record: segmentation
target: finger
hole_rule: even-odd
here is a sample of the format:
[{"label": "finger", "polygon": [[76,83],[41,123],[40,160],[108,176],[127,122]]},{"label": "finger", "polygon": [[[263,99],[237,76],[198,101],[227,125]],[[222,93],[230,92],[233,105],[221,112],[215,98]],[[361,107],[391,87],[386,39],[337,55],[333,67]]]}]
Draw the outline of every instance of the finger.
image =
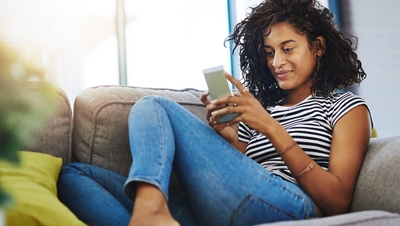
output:
[{"label": "finger", "polygon": [[213,127],[214,126],[214,122],[212,120],[208,120],[208,122],[209,126]]},{"label": "finger", "polygon": [[214,112],[216,111],[223,108],[227,106],[226,104],[215,104],[213,100],[211,103],[206,106],[206,119],[209,120],[210,120],[211,115],[216,113]]},{"label": "finger", "polygon": [[212,104],[210,104],[206,106],[206,120],[209,121],[212,113],[214,111],[210,108],[212,108]]},{"label": "finger", "polygon": [[241,107],[237,106],[232,106],[234,107],[229,107],[229,109],[227,109],[227,112],[237,114],[236,116],[232,118],[229,122],[226,122],[226,126],[228,126],[239,123],[240,122],[242,117],[241,114],[243,113],[242,111],[243,109]]},{"label": "finger", "polygon": [[207,91],[203,93],[200,97],[200,101],[206,106],[211,103],[210,102],[210,101],[208,97],[210,93],[208,92],[210,91]]},{"label": "finger", "polygon": [[245,90],[245,88],[241,82],[236,79],[231,75],[229,73],[225,72],[224,74],[227,79],[242,93],[243,90]]},{"label": "finger", "polygon": [[228,126],[236,124],[242,121],[241,116],[242,115],[239,115],[235,117],[230,121],[226,123],[226,126]]},{"label": "finger", "polygon": [[213,126],[215,126],[221,123],[219,121],[220,116],[219,118],[218,114],[220,110],[216,110],[218,111],[213,111],[211,115],[210,120],[212,122]]},{"label": "finger", "polygon": [[213,127],[218,124],[218,121],[214,119],[211,117],[210,118],[208,121],[209,125]]},{"label": "finger", "polygon": [[217,124],[223,123],[224,122],[219,122],[219,119],[225,115],[230,114],[236,114],[238,115],[234,117],[236,117],[241,114],[240,113],[241,109],[239,107],[233,105],[226,107],[212,112],[211,115],[210,120],[216,122],[217,122]]}]

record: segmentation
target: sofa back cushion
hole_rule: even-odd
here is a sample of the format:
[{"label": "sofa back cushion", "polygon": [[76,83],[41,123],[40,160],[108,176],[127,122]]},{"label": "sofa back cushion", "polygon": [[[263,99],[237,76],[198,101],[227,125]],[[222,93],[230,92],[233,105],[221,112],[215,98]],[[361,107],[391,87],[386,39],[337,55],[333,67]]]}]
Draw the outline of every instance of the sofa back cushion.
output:
[{"label": "sofa back cushion", "polygon": [[396,213],[400,213],[400,203],[399,199],[400,195],[400,136],[394,136],[390,137],[383,137],[371,139],[359,176],[356,187],[351,207],[349,212],[354,212],[366,210],[382,210]]},{"label": "sofa back cushion", "polygon": [[33,131],[32,134],[34,142],[22,148],[23,150],[27,150],[35,152],[40,152],[52,155],[53,156],[62,158],[62,164],[65,165],[71,162],[72,129],[73,125],[72,115],[72,111],[70,103],[68,98],[65,92],[55,86],[57,98],[56,109],[54,113],[46,120],[42,128],[38,130]]},{"label": "sofa back cushion", "polygon": [[77,96],[74,105],[73,155],[74,160],[85,163],[102,167],[124,175],[128,174],[132,160],[129,148],[128,129],[128,116],[133,105],[142,97],[149,95],[161,95],[172,99],[179,103],[200,118],[205,120],[205,108],[199,99],[202,92],[197,90],[191,89],[178,90],[168,89],[142,88],[126,86],[101,86],[86,89]]}]

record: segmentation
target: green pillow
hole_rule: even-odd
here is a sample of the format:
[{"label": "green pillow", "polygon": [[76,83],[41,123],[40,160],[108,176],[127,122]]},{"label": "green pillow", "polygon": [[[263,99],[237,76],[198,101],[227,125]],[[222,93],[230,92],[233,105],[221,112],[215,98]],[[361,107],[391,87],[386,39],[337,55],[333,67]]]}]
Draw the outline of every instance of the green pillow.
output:
[{"label": "green pillow", "polygon": [[60,202],[57,196],[57,181],[59,172],[62,165],[62,159],[47,154],[25,151],[19,151],[20,164],[16,165],[6,162],[0,162],[0,178],[2,188],[13,198],[13,204],[5,209],[6,221],[7,225],[84,225],[64,204]]}]

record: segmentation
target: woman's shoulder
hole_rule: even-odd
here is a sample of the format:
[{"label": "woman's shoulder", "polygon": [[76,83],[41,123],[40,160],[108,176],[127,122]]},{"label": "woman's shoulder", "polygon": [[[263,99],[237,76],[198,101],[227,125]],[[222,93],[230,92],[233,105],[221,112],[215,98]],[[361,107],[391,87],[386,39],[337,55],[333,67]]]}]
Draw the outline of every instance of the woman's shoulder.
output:
[{"label": "woman's shoulder", "polygon": [[354,108],[360,105],[365,105],[366,107],[366,103],[363,98],[355,94],[350,91],[347,91],[343,92],[339,92],[333,93],[326,97],[327,101],[329,101],[328,115],[331,120],[333,125],[345,114]]},{"label": "woman's shoulder", "polygon": [[344,92],[337,92],[332,94],[331,100],[333,105],[343,105],[343,104],[347,105],[351,105],[355,104],[357,105],[362,104],[366,104],[364,99],[361,97],[355,94],[350,91],[346,91]]},{"label": "woman's shoulder", "polygon": [[348,103],[352,103],[357,102],[357,103],[361,102],[361,103],[365,104],[365,102],[363,98],[355,94],[350,91],[338,91],[336,92],[330,93],[329,95],[325,96],[316,96],[316,98],[315,99],[328,105],[331,106],[339,105]]},{"label": "woman's shoulder", "polygon": [[350,91],[337,91],[339,92],[334,92],[326,96],[318,96],[318,95],[314,97],[312,102],[308,103],[311,105],[318,106],[326,112],[329,117],[335,118],[344,114],[357,106],[362,105],[368,106],[363,98],[355,94]]},{"label": "woman's shoulder", "polygon": [[332,95],[332,97],[337,99],[344,98],[350,98],[348,97],[355,98],[353,97],[357,98],[361,98],[361,97],[357,95],[350,91],[337,91],[330,94],[331,97]]}]

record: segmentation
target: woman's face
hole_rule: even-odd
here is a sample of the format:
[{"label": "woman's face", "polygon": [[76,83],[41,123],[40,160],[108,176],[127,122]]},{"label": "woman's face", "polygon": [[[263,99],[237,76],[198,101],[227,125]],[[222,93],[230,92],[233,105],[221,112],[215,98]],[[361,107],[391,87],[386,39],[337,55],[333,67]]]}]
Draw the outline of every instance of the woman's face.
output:
[{"label": "woman's face", "polygon": [[313,82],[312,77],[317,64],[316,55],[316,51],[310,50],[306,36],[298,33],[290,24],[282,22],[284,23],[278,23],[272,26],[269,34],[264,33],[264,48],[266,53],[268,66],[271,72],[281,89],[288,91],[288,94],[293,91],[299,91],[311,93],[310,88]]}]

